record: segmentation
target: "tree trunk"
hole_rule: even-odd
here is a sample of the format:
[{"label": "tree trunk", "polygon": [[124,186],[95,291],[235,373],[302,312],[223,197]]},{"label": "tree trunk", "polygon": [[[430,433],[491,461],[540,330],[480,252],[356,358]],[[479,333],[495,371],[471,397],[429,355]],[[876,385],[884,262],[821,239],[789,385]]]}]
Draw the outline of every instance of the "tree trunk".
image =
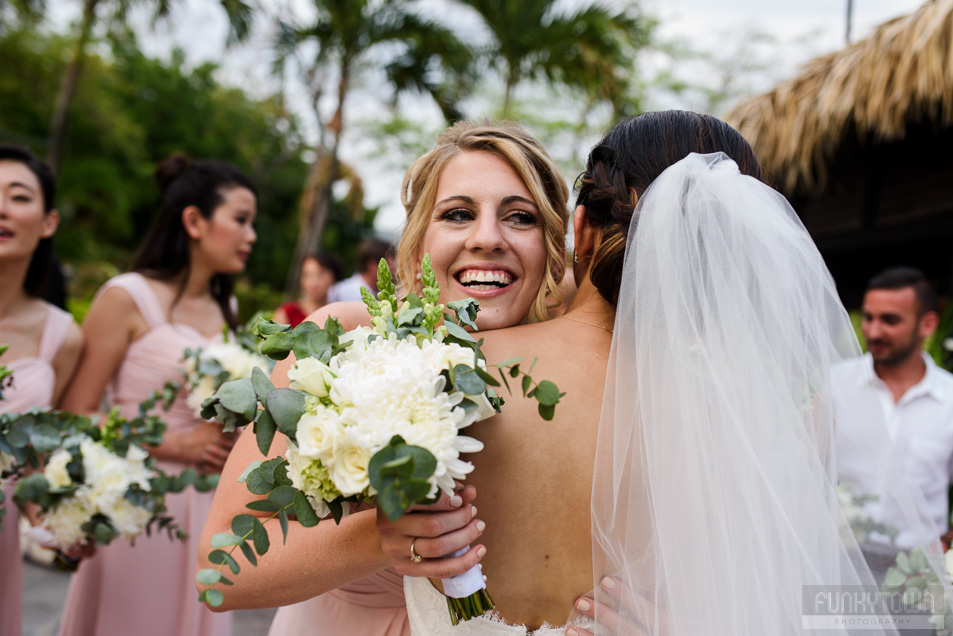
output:
[{"label": "tree trunk", "polygon": [[79,35],[75,43],[72,57],[63,75],[57,97],[50,125],[47,160],[55,174],[59,175],[65,141],[66,127],[69,109],[74,95],[85,57],[85,48],[90,37],[92,29],[96,19],[95,12],[99,0],[85,0]]},{"label": "tree trunk", "polygon": [[313,165],[301,199],[301,227],[287,280],[286,289],[287,294],[292,295],[297,292],[301,266],[307,255],[314,252],[318,249],[330,209],[333,184],[337,178],[338,166],[338,153],[341,134],[343,127],[343,111],[349,84],[349,69],[345,60],[342,64],[341,78],[338,85],[338,103],[334,116],[326,127],[331,137],[331,146],[318,157]]}]

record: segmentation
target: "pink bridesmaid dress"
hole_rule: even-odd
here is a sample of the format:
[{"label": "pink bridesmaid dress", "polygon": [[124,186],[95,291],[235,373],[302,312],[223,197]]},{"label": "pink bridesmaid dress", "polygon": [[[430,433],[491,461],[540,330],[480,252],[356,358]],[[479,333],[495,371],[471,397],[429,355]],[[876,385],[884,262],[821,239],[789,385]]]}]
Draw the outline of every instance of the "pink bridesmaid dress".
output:
[{"label": "pink bridesmaid dress", "polygon": [[[214,493],[200,493],[189,487],[184,492],[166,496],[167,511],[190,537],[184,541],[170,540],[164,532],[138,537],[133,546],[120,540],[99,549],[92,558],[84,560],[72,577],[61,623],[60,636],[230,636],[231,615],[212,612],[198,601],[194,578],[198,542]],[[111,406],[118,406],[124,416],[137,416],[139,403],[168,381],[182,381],[182,359],[185,348],[197,348],[215,341],[190,326],[168,322],[155,295],[144,277],[136,273],[126,273],[109,280],[100,291],[117,286],[130,295],[150,330],[130,345],[114,376],[108,397]],[[203,423],[185,403],[184,394],[180,393],[169,411],[158,413],[168,424],[168,431],[183,432]],[[180,473],[189,466],[177,462],[159,461],[158,465],[169,474]]]},{"label": "pink bridesmaid dress", "polygon": [[363,636],[411,636],[404,596],[403,577],[391,567],[363,579],[303,602],[278,609],[268,636],[329,636],[334,635]]},{"label": "pink bridesmaid dress", "polygon": [[[47,305],[47,315],[36,357],[15,360],[5,365],[14,372],[14,386],[4,391],[5,400],[0,401],[0,412],[22,412],[36,408],[46,408],[51,407],[56,378],[52,362],[63,343],[73,320],[70,314],[52,305]],[[6,512],[0,532],[0,611],[0,635],[11,636],[21,633],[22,622],[23,580],[19,538],[18,514],[12,499],[14,484],[10,483],[4,487]],[[0,344],[4,338],[0,334]]]}]

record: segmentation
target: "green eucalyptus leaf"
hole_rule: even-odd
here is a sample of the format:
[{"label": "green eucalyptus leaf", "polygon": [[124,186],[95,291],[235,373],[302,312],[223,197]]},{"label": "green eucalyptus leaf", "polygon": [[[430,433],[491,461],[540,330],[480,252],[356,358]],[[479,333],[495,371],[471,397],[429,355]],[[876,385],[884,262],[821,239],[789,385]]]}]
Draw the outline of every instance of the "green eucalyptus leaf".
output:
[{"label": "green eucalyptus leaf", "polygon": [[555,411],[555,406],[550,405],[538,404],[538,412],[542,419],[546,421],[550,421],[553,419]]},{"label": "green eucalyptus leaf", "polygon": [[254,367],[252,373],[251,379],[254,387],[257,398],[263,402],[269,391],[275,388],[267,375],[258,367]]},{"label": "green eucalyptus leaf", "polygon": [[25,414],[18,418],[12,426],[6,436],[7,442],[13,447],[25,447],[29,444],[35,421],[35,417],[31,414]]},{"label": "green eucalyptus leaf", "polygon": [[245,481],[246,487],[252,493],[258,495],[266,495],[271,491],[274,485],[272,472],[263,466],[262,466],[248,473]]},{"label": "green eucalyptus leaf", "polygon": [[243,538],[227,532],[222,532],[214,535],[213,536],[210,542],[210,546],[214,548],[222,548],[231,546],[240,545],[244,542]]},{"label": "green eucalyptus leaf", "polygon": [[487,384],[473,368],[463,364],[459,364],[454,367],[455,388],[467,395],[480,395],[486,390]]},{"label": "green eucalyptus leaf", "polygon": [[50,424],[44,423],[39,423],[34,426],[30,438],[33,446],[38,453],[49,453],[56,449],[60,444],[61,439],[59,431],[55,427]]},{"label": "green eucalyptus leaf", "polygon": [[253,529],[251,537],[254,543],[255,551],[260,555],[266,554],[270,546],[270,539],[268,534],[262,523],[256,518],[254,518]]},{"label": "green eucalyptus leaf", "polygon": [[[227,564],[233,574],[239,574],[240,570],[240,566],[230,554],[222,550],[215,550],[210,553],[208,558],[211,563],[219,565]],[[213,583],[208,583],[206,584],[210,585]]]},{"label": "green eucalyptus leaf", "polygon": [[306,409],[306,397],[302,392],[288,388],[276,388],[269,392],[266,400],[267,408],[279,430],[292,439],[295,439],[297,424]]},{"label": "green eucalyptus leaf", "polygon": [[556,385],[552,382],[548,380],[542,380],[536,387],[530,396],[535,397],[541,405],[554,406],[558,403],[560,398],[565,394],[560,392]]},{"label": "green eucalyptus leaf", "polygon": [[290,325],[278,323],[263,318],[259,318],[258,322],[253,326],[252,331],[254,334],[264,337],[291,330]]},{"label": "green eucalyptus leaf", "polygon": [[260,460],[256,460],[249,465],[243,472],[240,476],[237,481],[243,483],[247,480],[247,476],[254,470],[258,468],[262,463]]},{"label": "green eucalyptus leaf", "polygon": [[268,499],[262,499],[258,500],[254,500],[246,504],[246,508],[257,511],[264,512],[278,512],[283,507],[276,502]]},{"label": "green eucalyptus leaf", "polygon": [[209,589],[202,592],[205,594],[205,598],[199,600],[204,600],[204,602],[213,607],[218,607],[223,603],[224,599],[222,592],[216,589]]},{"label": "green eucalyptus leaf", "polygon": [[290,486],[279,486],[272,491],[268,496],[268,499],[282,508],[293,505],[296,494],[298,490]]},{"label": "green eucalyptus leaf", "polygon": [[254,431],[256,438],[256,442],[260,451],[263,455],[267,455],[269,451],[277,430],[277,426],[270,412],[266,409],[260,411],[254,425]]},{"label": "green eucalyptus leaf", "polygon": [[282,537],[283,543],[286,543],[289,526],[289,520],[288,515],[285,509],[282,509],[279,513],[279,521],[280,527],[282,531]]},{"label": "green eucalyptus leaf", "polygon": [[315,323],[307,320],[300,323],[293,328],[291,332],[296,337],[307,333],[311,333],[319,330],[321,328]]},{"label": "green eucalyptus leaf", "polygon": [[319,519],[307,498],[303,492],[299,491],[295,493],[294,505],[294,509],[298,522],[305,527],[312,527],[318,524]]},{"label": "green eucalyptus leaf", "polygon": [[206,585],[213,585],[217,583],[221,580],[221,573],[215,569],[206,568],[198,571],[196,575],[196,579],[199,584]]},{"label": "green eucalyptus leaf", "polygon": [[217,392],[220,402],[225,409],[243,415],[247,423],[255,419],[257,412],[257,397],[255,388],[250,377],[227,382],[220,387]]},{"label": "green eucalyptus leaf", "polygon": [[288,353],[292,350],[295,338],[290,332],[279,332],[269,335],[263,342],[261,348],[261,353],[275,360],[282,360],[287,357]]},{"label": "green eucalyptus leaf", "polygon": [[458,325],[452,322],[444,323],[444,325],[447,329],[448,335],[449,335],[463,342],[475,343],[476,341],[471,334]]},{"label": "green eucalyptus leaf", "polygon": [[251,544],[243,542],[239,547],[246,559],[253,567],[257,565],[257,556],[254,551]]}]

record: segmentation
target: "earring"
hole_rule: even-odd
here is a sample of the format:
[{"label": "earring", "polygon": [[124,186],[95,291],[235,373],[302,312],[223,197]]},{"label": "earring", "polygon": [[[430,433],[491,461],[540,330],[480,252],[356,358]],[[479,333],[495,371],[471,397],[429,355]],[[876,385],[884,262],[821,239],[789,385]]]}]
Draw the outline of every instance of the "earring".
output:
[{"label": "earring", "polygon": [[580,262],[578,254],[578,252],[574,251],[573,260],[574,263],[577,264]]},{"label": "earring", "polygon": [[416,279],[419,280],[423,279],[422,278],[422,272],[418,272],[416,275]]}]

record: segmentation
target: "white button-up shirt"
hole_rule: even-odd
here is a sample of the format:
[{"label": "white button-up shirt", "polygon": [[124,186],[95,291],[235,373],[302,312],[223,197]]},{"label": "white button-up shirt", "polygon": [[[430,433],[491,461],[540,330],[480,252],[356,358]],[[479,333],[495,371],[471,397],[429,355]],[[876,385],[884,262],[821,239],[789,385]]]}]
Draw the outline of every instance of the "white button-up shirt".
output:
[{"label": "white button-up shirt", "polygon": [[[953,375],[938,367],[925,352],[926,375],[896,402],[888,386],[876,375],[871,354],[844,362],[834,368],[835,391],[835,438],[838,481],[851,485],[856,492],[877,495],[878,501],[866,507],[873,520],[898,529],[897,547],[904,550],[934,540],[947,530],[949,513],[948,490],[953,477]],[[896,471],[900,471],[907,485],[918,488],[923,497],[913,496],[913,502],[921,518],[932,520],[934,527],[926,529],[935,536],[917,537],[897,501],[888,494],[897,486]],[[885,421],[887,434],[882,434]]]}]

